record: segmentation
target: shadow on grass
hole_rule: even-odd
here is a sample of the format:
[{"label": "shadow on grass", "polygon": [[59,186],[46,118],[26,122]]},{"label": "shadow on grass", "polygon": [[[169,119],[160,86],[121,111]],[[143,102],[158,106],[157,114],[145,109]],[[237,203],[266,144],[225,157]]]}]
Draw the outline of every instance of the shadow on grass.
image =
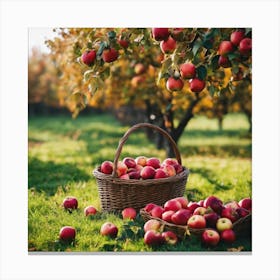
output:
[{"label": "shadow on grass", "polygon": [[90,175],[78,169],[75,165],[67,163],[63,164],[58,164],[51,161],[44,162],[39,160],[35,158],[30,158],[28,164],[28,187],[33,188],[38,191],[43,191],[49,195],[53,195],[56,193],[58,186],[63,186],[70,182],[78,182],[83,180],[87,180],[92,179]]},{"label": "shadow on grass", "polygon": [[218,180],[215,178],[215,174],[213,172],[206,168],[192,168],[191,171],[192,174],[197,174],[204,178],[205,179],[212,185],[214,186],[216,192],[217,191],[222,191],[222,190],[226,191],[231,189],[234,187],[231,185],[226,185],[222,183]]}]

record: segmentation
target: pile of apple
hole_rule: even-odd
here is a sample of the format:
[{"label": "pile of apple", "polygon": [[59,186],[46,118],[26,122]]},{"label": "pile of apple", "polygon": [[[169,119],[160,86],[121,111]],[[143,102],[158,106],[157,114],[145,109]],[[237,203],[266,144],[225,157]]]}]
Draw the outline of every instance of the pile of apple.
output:
[{"label": "pile of apple", "polygon": [[[144,180],[149,179],[156,179],[167,178],[178,174],[183,171],[183,165],[179,164],[177,160],[172,158],[166,158],[161,162],[158,158],[154,157],[148,158],[144,156],[139,156],[135,158],[129,157],[125,157],[122,161],[118,161],[117,166],[117,177],[121,179],[140,179]],[[100,171],[105,174],[112,174],[113,170],[113,162],[108,160],[101,163]]]},{"label": "pile of apple", "polygon": [[[234,223],[240,219],[250,214],[252,210],[252,200],[248,197],[242,199],[238,202],[236,201],[232,201],[224,204],[218,197],[212,195],[198,202],[188,202],[188,199],[184,197],[179,197],[166,201],[164,205],[162,206],[151,203],[147,204],[144,209],[152,218],[144,225],[145,234],[144,239],[145,243],[151,245],[153,242],[156,246],[159,241],[162,229],[164,224],[160,220],[176,225],[185,226],[189,229],[200,229],[202,232],[201,239],[204,244],[210,246],[214,246],[218,244],[220,240],[229,243],[236,241],[236,235],[233,228]],[[154,241],[151,241],[151,235]]]},{"label": "pile of apple", "polygon": [[[74,241],[76,236],[76,230],[74,227],[67,225],[68,226],[63,226],[60,230],[59,234],[59,238],[62,242],[66,243],[70,243]],[[100,234],[104,236],[107,236],[111,238],[116,238],[119,230],[117,226],[113,223],[109,221],[105,221],[102,225],[100,229]],[[78,201],[76,197],[74,196],[68,196],[63,200],[62,205],[62,207],[70,213],[78,209]],[[136,210],[134,208],[128,207],[122,210],[122,217],[124,220],[128,219],[133,220],[136,218],[137,214]],[[92,205],[89,205],[84,208],[84,217],[88,217],[96,215],[98,211],[96,207]]]}]

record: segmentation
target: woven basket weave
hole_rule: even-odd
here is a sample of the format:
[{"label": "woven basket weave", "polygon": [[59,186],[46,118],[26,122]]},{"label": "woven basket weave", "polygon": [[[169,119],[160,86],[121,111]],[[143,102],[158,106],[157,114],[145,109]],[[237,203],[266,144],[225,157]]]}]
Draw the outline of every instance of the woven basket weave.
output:
[{"label": "woven basket weave", "polygon": [[[193,229],[183,225],[177,225],[170,223],[167,222],[159,218],[153,217],[143,208],[141,209],[140,210],[140,214],[145,222],[151,219],[155,219],[159,221],[162,225],[164,231],[165,231],[169,230],[174,232],[178,237],[183,238],[189,235],[201,235],[205,229],[206,228],[200,229]],[[233,229],[237,236],[246,236],[251,235],[251,225],[252,217],[251,212],[250,214],[244,217],[237,220],[237,221],[233,223]]]},{"label": "woven basket weave", "polygon": [[164,136],[170,143],[173,149],[176,158],[179,164],[182,164],[181,157],[176,144],[170,135],[165,131],[159,127],[148,123],[140,123],[131,127],[120,140],[115,155],[113,166],[113,173],[110,175],[105,174],[100,171],[100,165],[93,172],[97,182],[98,191],[101,203],[101,207],[102,211],[120,211],[127,207],[132,207],[139,210],[149,203],[153,203],[161,205],[166,201],[172,198],[183,196],[185,189],[189,172],[187,168],[183,166],[183,171],[171,177],[159,179],[152,179],[142,180],[132,179],[126,180],[117,178],[117,164],[124,144],[131,133],[138,129],[145,128],[156,130]]}]

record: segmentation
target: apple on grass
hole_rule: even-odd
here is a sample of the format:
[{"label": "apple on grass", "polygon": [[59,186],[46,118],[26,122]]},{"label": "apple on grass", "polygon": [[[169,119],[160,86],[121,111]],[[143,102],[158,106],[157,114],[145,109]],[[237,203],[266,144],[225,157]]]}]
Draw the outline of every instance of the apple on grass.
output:
[{"label": "apple on grass", "polygon": [[118,227],[114,224],[111,222],[104,222],[106,223],[102,224],[100,231],[101,235],[106,236],[113,238],[115,238],[117,236],[118,232]]},{"label": "apple on grass", "polygon": [[84,215],[87,216],[91,216],[96,214],[97,212],[97,210],[94,206],[90,205],[84,208]]},{"label": "apple on grass", "polygon": [[152,230],[148,230],[144,235],[144,243],[149,246],[159,246],[165,243],[165,239],[162,233]]},{"label": "apple on grass", "polygon": [[62,205],[63,203],[63,207],[67,210],[77,209],[78,207],[78,201],[76,197],[72,196],[69,196],[64,199]]},{"label": "apple on grass", "polygon": [[122,215],[123,219],[127,219],[134,220],[136,218],[137,214],[136,210],[135,209],[131,207],[128,207],[122,210]]},{"label": "apple on grass", "polygon": [[144,227],[144,232],[146,232],[150,230],[158,231],[160,232],[162,228],[162,225],[160,221],[155,219],[151,219],[146,222],[145,223],[143,229]]},{"label": "apple on grass", "polygon": [[227,243],[232,243],[236,240],[236,236],[234,231],[231,229],[227,229],[223,230],[220,234],[221,240],[225,241]]},{"label": "apple on grass", "polygon": [[216,225],[217,230],[220,232],[221,232],[227,229],[231,229],[233,226],[233,225],[230,219],[222,217],[218,219]]},{"label": "apple on grass", "polygon": [[204,217],[205,216],[197,215],[192,215],[188,220],[187,224],[188,226],[189,227],[195,229],[201,229],[206,227],[206,221]]},{"label": "apple on grass", "polygon": [[166,243],[169,244],[174,245],[178,242],[178,238],[176,234],[174,232],[170,231],[165,231],[161,233],[163,234],[162,235],[164,238]]},{"label": "apple on grass", "polygon": [[66,242],[68,243],[73,241],[74,240],[76,235],[76,231],[74,227],[70,226],[65,226],[61,228],[59,233],[59,237],[61,241]]},{"label": "apple on grass", "polygon": [[212,229],[207,229],[205,230],[204,230],[201,237],[202,239],[202,243],[209,246],[215,246],[219,243],[220,239],[220,235],[219,234],[216,230]]}]

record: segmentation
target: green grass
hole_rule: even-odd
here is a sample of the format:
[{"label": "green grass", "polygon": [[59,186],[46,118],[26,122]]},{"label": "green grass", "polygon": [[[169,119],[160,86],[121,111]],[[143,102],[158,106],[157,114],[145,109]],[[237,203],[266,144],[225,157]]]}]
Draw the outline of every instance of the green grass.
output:
[{"label": "green grass", "polygon": [[[120,125],[112,116],[103,114],[96,116],[81,116],[74,120],[67,117],[38,117],[29,119],[28,182],[28,251],[73,251],[84,252],[117,251],[139,252],[148,251],[208,251],[209,249],[201,246],[200,241],[193,237],[184,239],[175,246],[167,245],[156,248],[150,248],[143,244],[143,222],[140,216],[133,222],[123,221],[119,215],[101,213],[91,218],[86,218],[83,213],[83,208],[90,204],[95,205],[100,211],[100,203],[95,180],[91,171],[104,160],[113,160],[118,143],[120,139],[129,127]],[[246,118],[242,115],[228,115],[224,122],[224,130],[219,132],[217,120],[210,120],[203,117],[193,118],[178,144],[182,158],[183,164],[189,168],[191,173],[187,182],[185,194],[190,200],[200,200],[211,194],[219,196],[223,201],[238,200],[246,196],[251,196],[251,138],[247,135],[248,125]],[[164,159],[166,153],[162,150],[156,150],[154,144],[148,141],[142,131],[132,133],[122,149],[121,158],[128,156],[135,157],[139,155],[154,156]],[[75,243],[66,245],[58,241],[58,235],[60,228],[65,225],[73,225],[77,231]],[[100,227],[106,221],[111,221],[117,224],[119,228],[118,238],[114,240],[107,239],[99,234]],[[218,251],[225,251],[230,247],[238,248],[242,246],[244,251],[251,251],[251,238],[239,238],[236,242],[229,246],[222,243],[211,250]],[[77,196],[79,203],[78,210],[69,213],[61,207],[62,200],[69,195]]]}]

